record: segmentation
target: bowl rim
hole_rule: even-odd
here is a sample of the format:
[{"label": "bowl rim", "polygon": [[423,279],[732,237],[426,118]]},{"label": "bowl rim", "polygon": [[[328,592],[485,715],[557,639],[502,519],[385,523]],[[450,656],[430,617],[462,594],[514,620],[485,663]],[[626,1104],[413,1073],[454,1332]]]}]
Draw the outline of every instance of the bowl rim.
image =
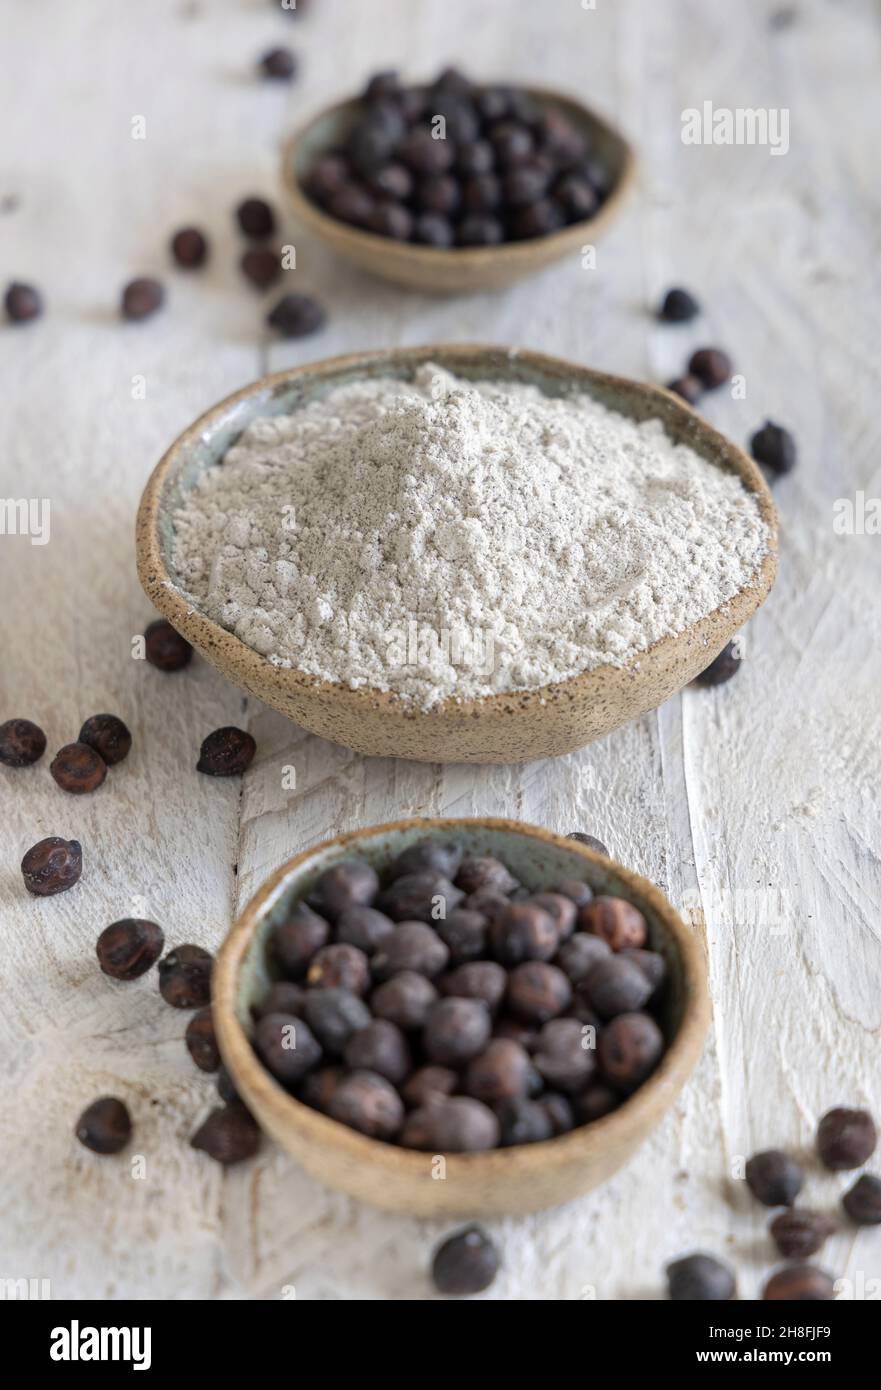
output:
[{"label": "bowl rim", "polygon": [[344,247],[368,246],[386,251],[400,262],[430,270],[453,265],[475,271],[497,265],[502,257],[509,266],[529,266],[537,254],[537,248],[545,248],[549,260],[557,249],[562,253],[589,230],[597,231],[613,219],[634,185],[638,162],[634,147],[617,127],[578,97],[560,89],[509,83],[540,101],[561,103],[575,109],[581,118],[597,127],[605,138],[617,142],[621,153],[621,166],[617,179],[604,200],[590,217],[581,219],[547,235],[493,246],[436,248],[398,241],[343,222],[324,212],[305,192],[295,171],[298,151],[316,125],[363,103],[362,95],[351,96],[317,110],[283,140],[281,156],[282,182],[296,215],[314,231]]},{"label": "bowl rim", "polygon": [[[501,345],[449,343],[367,350],[333,356],[263,376],[223,398],[183,430],[163,454],[148,479],[139,504],[136,522],[136,560],[142,588],[161,613],[200,650],[209,649],[215,664],[245,672],[240,682],[250,688],[295,691],[347,706],[353,717],[368,707],[403,719],[441,722],[451,716],[467,720],[483,713],[503,715],[514,705],[525,714],[539,712],[550,700],[587,698],[596,682],[613,672],[632,671],[649,660],[664,660],[679,644],[708,627],[733,604],[747,602],[743,623],[763,601],[776,579],[778,538],[777,514],[771,493],[756,463],[686,403],[665,388],[600,371],[553,355]],[[456,364],[488,362],[487,380],[492,379],[492,362],[501,358],[523,364],[541,378],[556,377],[588,393],[623,393],[633,399],[664,407],[644,416],[658,418],[667,430],[667,415],[678,416],[699,442],[703,457],[712,454],[754,495],[767,533],[767,549],[749,584],[678,634],[658,639],[624,667],[608,663],[542,686],[491,693],[462,701],[452,694],[425,711],[397,693],[367,686],[354,688],[290,667],[277,666],[198,609],[166,566],[160,535],[165,485],[183,456],[240,404],[254,397],[283,394],[290,385],[309,378],[324,380],[384,366],[414,368],[430,361],[454,371]]]},{"label": "bowl rim", "polygon": [[645,904],[675,946],[681,960],[683,983],[682,1017],[675,1037],[652,1075],[610,1115],[539,1143],[449,1155],[473,1174],[517,1161],[523,1176],[543,1169],[549,1157],[571,1158],[598,1145],[620,1149],[647,1132],[672,1103],[700,1060],[712,1015],[706,958],[696,933],[688,928],[659,887],[616,861],[562,835],[528,823],[497,817],[411,817],[342,833],[298,853],[275,870],[250,899],[230,929],[217,956],[212,980],[212,1008],[222,1056],[246,1103],[255,1096],[258,1110],[271,1115],[274,1133],[295,1125],[315,1142],[341,1149],[349,1159],[361,1162],[379,1159],[405,1165],[411,1177],[423,1177],[428,1154],[369,1137],[305,1105],[285,1090],[259,1062],[236,1012],[238,980],[259,922],[283,892],[292,876],[317,855],[394,831],[416,829],[451,834],[478,827],[510,833],[570,851],[593,865],[612,869],[637,905]]}]

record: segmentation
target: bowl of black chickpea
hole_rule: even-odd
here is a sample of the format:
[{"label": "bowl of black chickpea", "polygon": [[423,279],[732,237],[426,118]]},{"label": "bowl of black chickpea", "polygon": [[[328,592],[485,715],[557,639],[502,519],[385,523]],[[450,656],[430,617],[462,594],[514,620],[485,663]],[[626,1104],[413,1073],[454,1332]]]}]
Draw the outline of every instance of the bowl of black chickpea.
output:
[{"label": "bowl of black chickpea", "polygon": [[265,1130],[315,1178],[374,1205],[429,1216],[524,1213],[563,1203],[602,1183],[625,1162],[671,1107],[699,1058],[710,1019],[702,946],[656,886],[615,862],[594,843],[506,819],[414,819],[351,832],[298,854],[270,877],[234,924],[218,957],[213,986],[215,1021],[221,1051],[237,1094]]},{"label": "bowl of black chickpea", "polygon": [[361,94],[324,110],[283,144],[282,177],[296,218],[336,252],[369,272],[416,289],[448,294],[501,288],[567,255],[578,265],[616,213],[634,178],[634,153],[623,135],[579,100],[550,90],[506,84],[478,84],[450,67],[431,82],[406,86],[394,71],[375,74]]}]

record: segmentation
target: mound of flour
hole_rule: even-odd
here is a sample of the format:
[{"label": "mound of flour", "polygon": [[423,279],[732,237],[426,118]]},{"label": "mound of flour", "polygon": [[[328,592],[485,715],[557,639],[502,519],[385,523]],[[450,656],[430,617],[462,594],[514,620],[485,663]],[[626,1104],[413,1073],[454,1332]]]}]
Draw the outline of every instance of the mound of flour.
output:
[{"label": "mound of flour", "polygon": [[738,481],[670,440],[657,420],[636,424],[582,396],[548,398],[532,387],[504,382],[471,384],[429,364],[409,383],[377,380],[342,386],[295,413],[258,419],[189,495],[175,515],[173,564],[194,605],[270,660],[344,685],[394,691],[425,710],[447,696],[463,698],[536,687],[606,663],[630,665],[656,640],[681,631],[731,597],[750,579],[766,551],[766,532],[755,502]]}]

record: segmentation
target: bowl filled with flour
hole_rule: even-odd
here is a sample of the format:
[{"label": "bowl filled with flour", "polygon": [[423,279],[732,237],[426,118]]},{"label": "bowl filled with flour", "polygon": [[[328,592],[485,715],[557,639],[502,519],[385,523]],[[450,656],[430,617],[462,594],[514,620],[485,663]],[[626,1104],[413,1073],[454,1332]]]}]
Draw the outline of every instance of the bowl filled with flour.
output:
[{"label": "bowl filled with flour", "polygon": [[769,491],[752,461],[682,402],[665,391],[534,353],[481,346],[437,346],[348,355],[267,377],[222,402],[187,429],[156,467],[142,499],[138,520],[138,570],[147,595],[180,632],[229,678],[311,731],[363,753],[444,762],[509,763],[568,752],[657,706],[703,670],[765,599],[776,571],[776,519]]}]

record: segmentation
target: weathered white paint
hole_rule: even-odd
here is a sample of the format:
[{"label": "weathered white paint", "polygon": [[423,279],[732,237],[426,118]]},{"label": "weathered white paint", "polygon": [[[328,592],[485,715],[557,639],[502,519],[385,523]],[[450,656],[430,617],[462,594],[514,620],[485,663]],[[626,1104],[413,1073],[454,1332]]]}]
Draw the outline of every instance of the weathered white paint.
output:
[{"label": "weathered white paint", "polygon": [[[491,1296],[511,1299],[657,1296],[663,1261],[691,1247],[716,1250],[736,1260],[748,1296],[771,1262],[764,1217],[731,1174],[755,1145],[809,1145],[816,1116],[834,1102],[881,1103],[879,1072],[881,681],[878,538],[833,535],[832,500],[881,488],[877,399],[878,13],[869,0],[834,7],[804,0],[792,27],[771,31],[772,4],[621,0],[490,3],[486,0],[314,0],[312,17],[292,24],[264,1],[163,0],[135,9],[96,1],[52,9],[21,5],[5,20],[0,197],[20,204],[0,214],[2,274],[35,280],[48,296],[47,318],[25,330],[1,329],[0,494],[52,498],[51,544],[2,539],[2,714],[36,717],[57,747],[95,710],[118,710],[136,735],[132,754],[94,798],[65,798],[41,767],[2,775],[2,931],[0,1275],[51,1279],[55,1297],[277,1297],[292,1284],[300,1298],[411,1298],[429,1294],[423,1272],[437,1228],[361,1208],[309,1181],[276,1149],[226,1177],[185,1142],[214,1095],[183,1050],[185,1019],[160,1003],[154,978],[116,987],[95,968],[96,932],[115,917],[147,910],[175,941],[219,943],[236,907],[284,857],[340,829],[408,813],[507,813],[563,830],[587,828],[691,910],[709,950],[717,1029],[694,1082],[655,1138],[607,1188],[565,1210],[498,1226],[506,1267]],[[666,380],[701,340],[729,346],[746,378],[747,400],[712,399],[707,414],[740,441],[770,413],[797,432],[802,468],[777,488],[783,531],[781,581],[749,632],[749,664],[727,690],[691,692],[580,755],[523,768],[438,768],[363,759],[309,737],[223,683],[203,664],[170,678],[131,660],[130,641],[149,615],[133,574],[131,521],[142,484],[166,443],[205,406],[265,370],[356,347],[450,339],[520,343],[635,376]],[[262,336],[260,300],[238,280],[231,207],[248,192],[274,193],[280,133],[376,67],[398,62],[416,76],[455,58],[480,75],[538,78],[582,93],[620,121],[643,153],[639,193],[598,251],[597,271],[566,263],[503,295],[444,301],[404,293],[358,276],[303,239],[295,282],[326,297],[332,318],[321,338],[270,347]],[[680,112],[710,98],[717,107],[769,105],[791,109],[791,152],[681,146]],[[93,1159],[71,1137],[81,1105],[108,1090],[129,1096],[147,1177],[132,1179],[127,1159]],[[16,865],[26,846],[52,832],[84,841],[87,873],[77,891],[43,903],[25,897]],[[202,735],[231,720],[249,725],[261,751],[242,788],[200,780],[192,769]],[[119,325],[117,292],[130,275],[154,271],[168,280],[168,309],[148,325]],[[826,1248],[823,1264],[854,1279],[881,1276],[879,1237],[845,1231]],[[164,246],[171,230],[192,220],[210,232],[214,256],[205,274],[171,273]],[[645,308],[674,281],[695,287],[708,309],[699,327],[658,328]],[[289,90],[252,81],[251,57],[286,39],[302,53],[303,79]],[[833,1206],[844,1183],[812,1172],[810,1197]],[[294,764],[298,791],[282,791],[281,767]],[[132,399],[132,377],[146,377],[147,400]],[[136,115],[146,116],[147,140],[130,138]]]}]

